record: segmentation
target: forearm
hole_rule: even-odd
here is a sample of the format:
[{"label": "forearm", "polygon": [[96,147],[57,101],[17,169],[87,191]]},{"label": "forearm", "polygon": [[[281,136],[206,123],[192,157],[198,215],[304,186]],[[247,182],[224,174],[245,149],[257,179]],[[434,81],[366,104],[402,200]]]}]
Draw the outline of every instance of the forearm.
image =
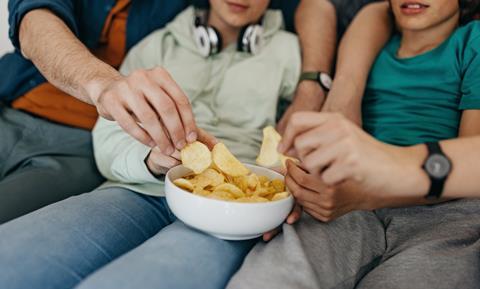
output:
[{"label": "forearm", "polygon": [[392,25],[388,10],[388,3],[379,3],[371,4],[361,10],[348,29],[342,39],[339,47],[336,68],[336,74],[332,89],[322,110],[329,112],[340,112],[357,124],[361,124],[361,104],[363,95],[370,70],[376,57],[389,38],[391,33]]},{"label": "forearm", "polygon": [[[295,17],[295,23],[302,51],[302,71],[322,71],[331,74],[335,55],[336,45],[336,15],[334,6],[328,0],[302,0],[297,10]],[[320,109],[325,99],[325,95],[319,85],[312,82],[314,89],[304,89],[313,93],[303,93],[297,94],[297,97],[313,97],[320,98],[320,101],[311,101],[319,105],[317,109]]]},{"label": "forearm", "polygon": [[[453,165],[453,169],[445,185],[443,197],[448,198],[480,198],[480,171],[479,167],[480,153],[480,137],[471,137],[469,138],[460,138],[441,142],[442,149],[447,156],[451,159]],[[422,172],[417,185],[420,187],[417,190],[419,194],[426,195],[430,183],[426,174]],[[423,158],[417,157],[417,162],[422,163],[426,157],[426,151]],[[422,150],[421,146],[416,146],[412,148],[418,151]]]},{"label": "forearm", "polygon": [[103,90],[113,81],[120,78],[119,73],[112,67],[106,64],[95,57],[90,52],[76,37],[65,24],[63,21],[48,10],[41,9],[39,10],[34,10],[25,15],[21,23],[19,35],[22,52],[25,57],[31,60],[47,79],[51,83],[71,95],[83,101],[91,104],[95,104],[98,97]]},{"label": "forearm", "polygon": [[[478,160],[480,160],[480,137],[471,137],[469,138],[460,138],[441,142],[442,149],[447,156],[451,159],[453,166],[452,171],[446,182],[443,193],[442,198],[439,202],[457,198],[480,198],[480,173]],[[418,205],[431,203],[423,197],[427,195],[430,185],[430,181],[428,176],[421,167],[427,157],[427,150],[425,145],[417,145],[409,148],[402,148],[397,161],[401,161],[399,158],[402,158],[404,163],[403,169],[404,173],[395,177],[400,182],[396,184],[390,184],[391,187],[399,187],[392,190],[392,194],[386,194],[385,201],[380,207],[392,207],[412,205]]]}]

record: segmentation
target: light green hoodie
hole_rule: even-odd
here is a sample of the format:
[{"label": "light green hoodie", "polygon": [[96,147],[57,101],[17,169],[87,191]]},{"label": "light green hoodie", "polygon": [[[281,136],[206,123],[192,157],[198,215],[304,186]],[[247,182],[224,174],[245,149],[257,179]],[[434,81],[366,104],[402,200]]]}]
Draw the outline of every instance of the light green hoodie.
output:
[{"label": "light green hoodie", "polygon": [[[201,56],[197,49],[193,35],[194,8],[188,8],[165,28],[152,33],[131,50],[121,68],[121,73],[127,75],[137,69],[146,69],[161,66],[168,71],[190,99],[197,125],[214,135],[221,141],[241,160],[248,163],[254,163],[262,141],[262,129],[268,125],[274,125],[279,97],[292,98],[299,78],[301,66],[301,58],[298,40],[294,35],[282,30],[283,20],[281,12],[268,10],[264,18],[264,30],[265,42],[260,54],[254,55],[236,51],[236,45],[231,45],[217,55],[206,58]],[[117,123],[100,118],[93,132],[95,157],[100,172],[109,180],[104,186],[118,186],[149,195],[164,196],[163,182],[152,175],[147,168],[144,161],[149,152],[150,148],[133,139],[119,127]]]}]

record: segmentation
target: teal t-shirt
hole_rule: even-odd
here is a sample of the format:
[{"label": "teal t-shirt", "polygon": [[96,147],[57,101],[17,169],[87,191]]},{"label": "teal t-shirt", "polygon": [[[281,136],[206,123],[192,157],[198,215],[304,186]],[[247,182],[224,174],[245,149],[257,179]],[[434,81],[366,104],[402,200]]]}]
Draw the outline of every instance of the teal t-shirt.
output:
[{"label": "teal t-shirt", "polygon": [[458,130],[463,110],[480,109],[480,21],[474,21],[467,25],[459,28],[445,41],[438,47],[426,53],[410,58],[398,59],[397,54],[401,39],[400,35],[394,35],[378,56],[370,74],[363,102],[363,121],[365,130],[381,141],[398,145],[410,145],[453,138],[458,137]]}]

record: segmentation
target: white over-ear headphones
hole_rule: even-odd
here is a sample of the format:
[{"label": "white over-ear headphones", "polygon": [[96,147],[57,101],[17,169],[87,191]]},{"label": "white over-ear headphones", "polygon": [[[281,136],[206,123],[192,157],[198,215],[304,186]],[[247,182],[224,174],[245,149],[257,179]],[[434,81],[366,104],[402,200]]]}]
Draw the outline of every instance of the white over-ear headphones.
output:
[{"label": "white over-ear headphones", "polygon": [[[206,57],[220,53],[223,44],[221,35],[215,27],[207,25],[208,14],[208,10],[195,9],[194,27],[193,28],[195,41],[201,55]],[[263,16],[259,23],[247,25],[240,32],[237,44],[237,51],[255,54],[259,53],[263,44],[263,26],[262,28]]]}]

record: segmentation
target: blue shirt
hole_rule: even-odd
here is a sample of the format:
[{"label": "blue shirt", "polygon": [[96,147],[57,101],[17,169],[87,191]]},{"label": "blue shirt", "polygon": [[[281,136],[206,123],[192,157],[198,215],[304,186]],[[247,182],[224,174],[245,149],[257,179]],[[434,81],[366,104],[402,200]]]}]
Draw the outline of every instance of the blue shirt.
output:
[{"label": "blue shirt", "polygon": [[[48,9],[61,18],[86,47],[93,50],[98,46],[102,28],[108,14],[115,4],[116,0],[9,0],[9,22],[10,26],[9,35],[15,47],[15,51],[0,58],[0,101],[10,102],[46,81],[33,64],[22,56],[19,50],[19,42],[18,35],[20,23],[25,14],[32,10],[42,8]],[[127,51],[131,48],[148,34],[164,26],[173,19],[176,15],[190,4],[191,0],[132,0],[127,25]],[[293,32],[294,13],[300,0],[276,0],[274,8],[281,8],[284,14],[287,29]]]}]

